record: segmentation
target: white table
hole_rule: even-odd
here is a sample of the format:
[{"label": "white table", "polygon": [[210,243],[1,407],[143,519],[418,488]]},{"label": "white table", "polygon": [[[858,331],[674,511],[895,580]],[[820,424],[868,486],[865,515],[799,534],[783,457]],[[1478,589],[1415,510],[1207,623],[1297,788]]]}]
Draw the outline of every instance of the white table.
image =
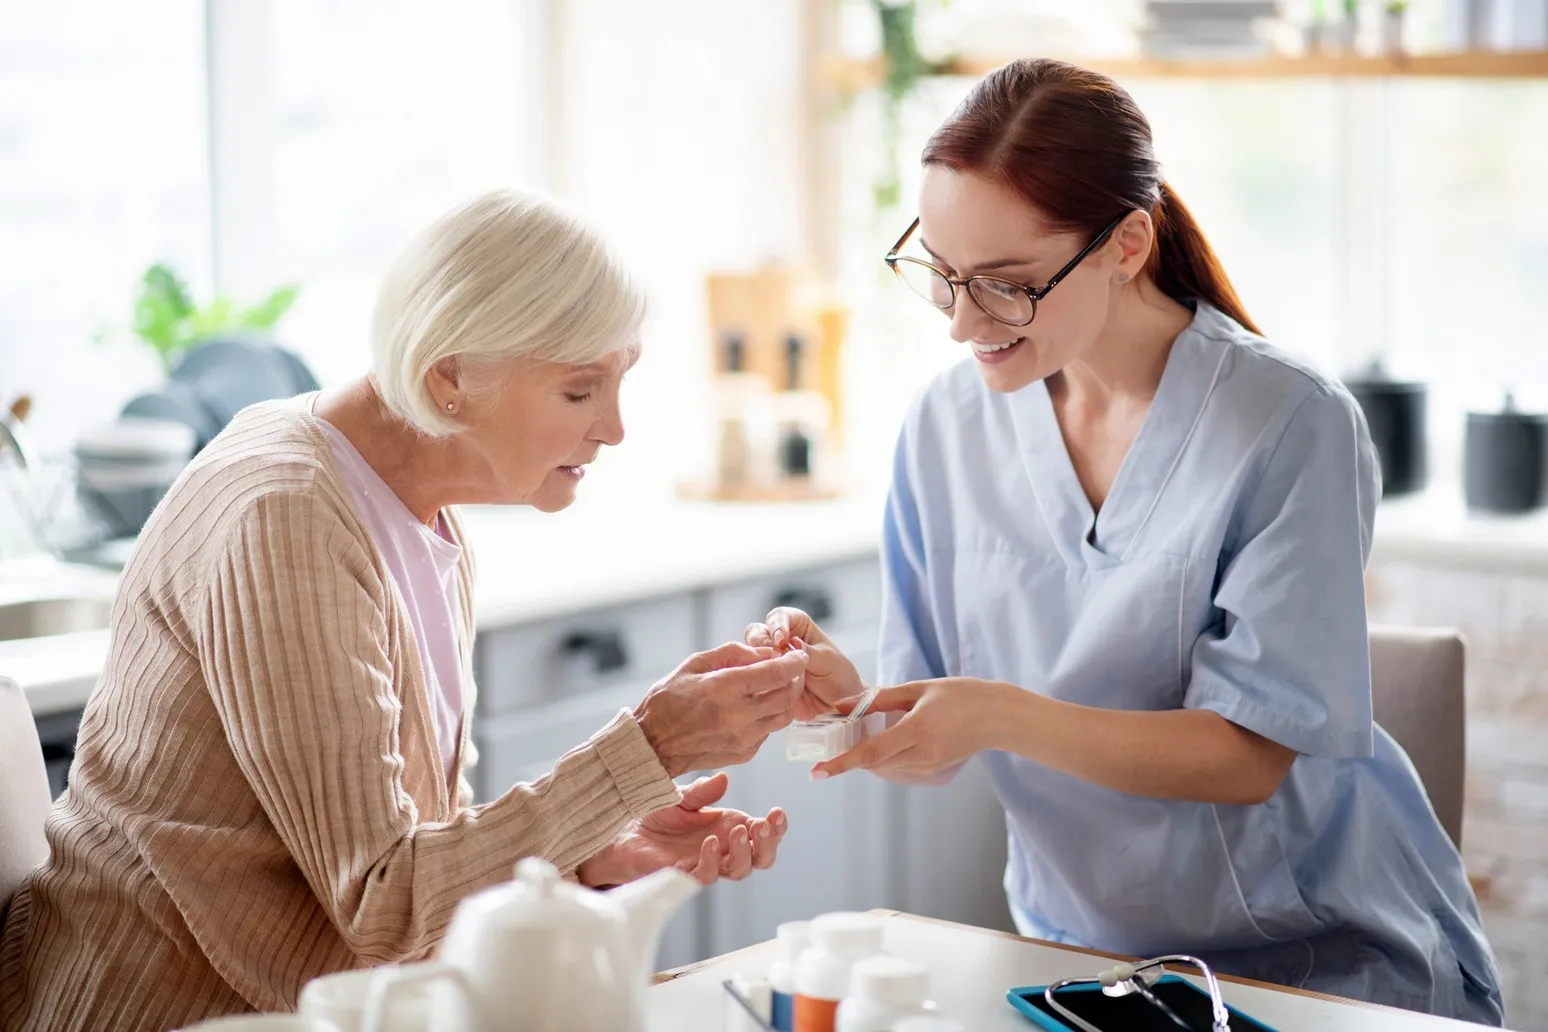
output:
[{"label": "white table", "polygon": [[[1002,933],[887,911],[885,947],[889,953],[925,962],[932,971],[932,995],[944,1012],[975,1032],[1028,1032],[1034,1027],[1006,1002],[1005,992],[1012,987],[1050,984],[1064,977],[1091,975],[1109,963],[1086,951],[1034,941]],[[1283,1032],[1476,1032],[1478,1026],[1422,1014],[1235,979],[1222,978],[1225,999],[1244,1013]],[[650,1032],[717,1032],[721,1028],[723,980],[736,973],[763,975],[775,958],[772,941],[667,974],[648,993]]]}]

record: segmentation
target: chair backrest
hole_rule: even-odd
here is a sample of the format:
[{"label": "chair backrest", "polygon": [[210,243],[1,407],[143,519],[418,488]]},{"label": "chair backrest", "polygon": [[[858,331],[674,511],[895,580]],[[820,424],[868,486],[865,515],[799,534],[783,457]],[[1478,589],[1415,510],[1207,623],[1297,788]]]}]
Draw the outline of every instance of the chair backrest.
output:
[{"label": "chair backrest", "polygon": [[28,873],[48,859],[49,851],[44,834],[44,825],[52,800],[43,754],[31,711],[21,687],[12,679],[0,676],[0,922],[4,918],[10,899]]},{"label": "chair backrest", "polygon": [[1461,847],[1466,751],[1465,646],[1461,635],[1451,630],[1373,627],[1369,636],[1374,718],[1408,754],[1419,774],[1437,816],[1457,847]]}]

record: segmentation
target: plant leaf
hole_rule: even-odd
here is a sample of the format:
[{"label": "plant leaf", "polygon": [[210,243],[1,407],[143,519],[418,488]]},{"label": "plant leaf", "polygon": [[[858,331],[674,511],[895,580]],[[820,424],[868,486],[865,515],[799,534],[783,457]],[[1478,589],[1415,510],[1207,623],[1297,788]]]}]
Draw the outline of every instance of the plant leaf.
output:
[{"label": "plant leaf", "polygon": [[292,306],[297,298],[300,289],[298,284],[286,284],[276,289],[264,300],[242,312],[238,318],[238,325],[243,328],[256,329],[268,329],[274,327]]},{"label": "plant leaf", "polygon": [[215,297],[208,305],[195,311],[187,322],[186,327],[187,331],[184,344],[190,345],[237,327],[237,310],[235,304],[228,296]]},{"label": "plant leaf", "polygon": [[163,299],[169,309],[178,319],[187,316],[193,308],[186,285],[169,266],[163,263],[156,263],[148,268],[142,279],[142,294],[151,294]]}]

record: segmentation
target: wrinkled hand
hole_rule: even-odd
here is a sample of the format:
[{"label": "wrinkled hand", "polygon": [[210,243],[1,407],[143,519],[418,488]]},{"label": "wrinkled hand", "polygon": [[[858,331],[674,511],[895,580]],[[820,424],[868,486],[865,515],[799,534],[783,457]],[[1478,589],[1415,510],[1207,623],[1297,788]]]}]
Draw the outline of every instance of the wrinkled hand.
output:
[{"label": "wrinkled hand", "polygon": [[742,880],[753,870],[770,868],[789,822],[781,809],[771,810],[766,818],[753,818],[741,811],[711,807],[725,794],[729,778],[724,772],[699,780],[684,790],[681,804],[657,810],[629,827],[601,851],[583,863],[577,873],[582,883],[596,888],[622,884],[671,865],[709,886],[719,878]]},{"label": "wrinkled hand", "polygon": [[784,727],[795,718],[799,679],[807,664],[807,652],[798,649],[782,652],[733,642],[688,658],[650,691],[634,713],[638,723],[671,778],[689,772],[749,762],[769,734]]},{"label": "wrinkled hand", "polygon": [[863,690],[861,679],[853,663],[839,651],[808,614],[798,609],[783,607],[770,611],[764,622],[751,624],[744,630],[744,640],[753,647],[770,647],[781,651],[791,648],[804,650],[808,657],[803,677],[798,680],[802,691],[795,704],[796,718],[805,720],[831,712],[840,701],[860,694]]},{"label": "wrinkled hand", "polygon": [[[904,713],[895,724],[834,759],[814,766],[813,777],[827,777],[858,769],[928,778],[961,765],[979,751],[1000,747],[996,736],[1017,709],[1035,704],[1039,697],[1011,684],[961,677],[912,682],[879,690],[868,712]],[[859,700],[849,698],[838,706],[845,713]]]}]

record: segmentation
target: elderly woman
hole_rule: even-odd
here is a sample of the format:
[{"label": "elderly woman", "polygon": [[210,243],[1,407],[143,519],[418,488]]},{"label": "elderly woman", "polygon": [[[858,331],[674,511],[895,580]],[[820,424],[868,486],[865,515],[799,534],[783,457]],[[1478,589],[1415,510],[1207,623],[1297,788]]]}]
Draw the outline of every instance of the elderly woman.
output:
[{"label": "elderly woman", "polygon": [[538,198],[503,192],[479,198],[433,223],[398,260],[383,284],[372,330],[373,374],[340,390],[248,408],[197,457],[147,524],[114,606],[110,659],[85,715],[70,791],[48,821],[52,859],[19,890],[0,940],[0,1028],[158,1032],[222,1013],[292,1009],[306,981],[332,971],[431,955],[463,896],[508,877],[518,858],[541,855],[584,884],[610,886],[673,863],[707,882],[771,864],[786,821],[709,808],[725,790],[723,773],[679,792],[674,776],[749,759],[767,734],[790,721],[806,657],[732,644],[690,658],[538,781],[474,807],[469,790],[474,567],[452,505],[526,504],[548,513],[566,507],[600,448],[620,443],[619,384],[637,356],[642,297],[600,240],[575,218]]}]

